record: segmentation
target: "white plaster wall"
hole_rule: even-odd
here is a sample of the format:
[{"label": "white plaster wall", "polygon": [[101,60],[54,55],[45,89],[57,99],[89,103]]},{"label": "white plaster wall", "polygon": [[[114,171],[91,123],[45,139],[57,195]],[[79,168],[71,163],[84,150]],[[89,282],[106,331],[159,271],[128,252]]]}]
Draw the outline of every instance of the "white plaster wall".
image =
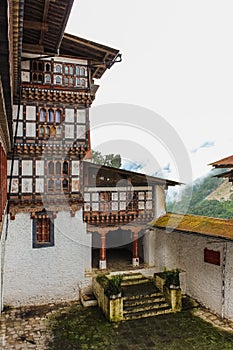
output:
[{"label": "white plaster wall", "polygon": [[54,239],[55,243],[54,247],[40,248],[32,248],[32,221],[29,214],[17,214],[14,221],[10,221],[8,238],[6,246],[5,274],[4,293],[4,303],[12,305],[20,305],[46,303],[51,301],[72,300],[79,298],[79,287],[86,284],[89,281],[84,277],[85,271],[91,270],[91,234],[86,234],[86,224],[83,223],[81,210],[77,212],[75,217],[71,217],[69,212],[59,212],[54,222]]},{"label": "white plaster wall", "polygon": [[165,214],[166,214],[166,198],[165,191],[163,187],[164,186],[157,185],[155,186],[154,187],[154,212],[155,218],[159,217]]},{"label": "white plaster wall", "polygon": [[233,320],[233,242],[227,242],[226,245],[226,252],[227,252],[226,257],[226,261],[225,280],[225,305],[224,309],[225,317],[230,319]]},{"label": "white plaster wall", "polygon": [[[216,239],[192,234],[187,234],[176,232],[167,232],[163,230],[156,229],[155,236],[155,262],[156,270],[163,271],[165,266],[168,269],[180,268],[186,272],[186,293],[196,299],[210,309],[221,315],[222,309],[222,267],[204,262],[204,249],[219,250],[221,255],[221,264],[222,266],[223,247],[225,243],[222,241],[217,241]],[[232,290],[233,284],[232,286],[233,281],[231,276],[232,272],[232,259],[229,255],[233,253],[232,243],[228,243],[232,246],[228,250],[228,257],[227,272],[228,286],[226,292],[226,299],[228,303],[225,309],[229,318],[233,318],[233,307],[230,298],[230,290]]]}]

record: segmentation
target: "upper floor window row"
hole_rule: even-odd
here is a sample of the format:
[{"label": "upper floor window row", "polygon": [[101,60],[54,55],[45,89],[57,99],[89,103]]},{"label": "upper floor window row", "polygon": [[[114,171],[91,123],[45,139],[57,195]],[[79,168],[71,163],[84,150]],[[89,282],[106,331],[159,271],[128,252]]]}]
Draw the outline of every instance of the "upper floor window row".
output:
[{"label": "upper floor window row", "polygon": [[63,120],[63,112],[62,110],[58,108],[59,109],[49,108],[40,108],[39,113],[39,122],[42,123],[61,123]]},{"label": "upper floor window row", "polygon": [[33,83],[47,84],[62,85],[80,88],[88,88],[88,70],[87,66],[74,64],[71,64],[56,62],[36,61],[32,61],[31,66],[31,79]]}]

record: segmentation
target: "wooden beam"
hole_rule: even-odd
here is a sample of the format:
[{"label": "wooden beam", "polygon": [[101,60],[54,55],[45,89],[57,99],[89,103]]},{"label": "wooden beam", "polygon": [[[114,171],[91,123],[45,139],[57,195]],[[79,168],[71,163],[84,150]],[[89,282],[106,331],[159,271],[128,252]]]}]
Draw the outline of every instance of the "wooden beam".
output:
[{"label": "wooden beam", "polygon": [[30,52],[41,54],[39,53],[44,53],[44,47],[43,45],[29,44],[23,43],[23,51],[25,52],[27,52],[32,53]]},{"label": "wooden beam", "polygon": [[35,21],[31,21],[25,20],[24,22],[24,26],[26,29],[30,29],[39,30],[47,32],[48,30],[48,24],[46,23],[39,22]]},{"label": "wooden beam", "polygon": [[[47,21],[49,9],[50,0],[45,0],[44,8],[43,19],[43,23],[46,23]],[[39,43],[41,45],[44,39],[44,31],[41,31],[41,33]]]}]

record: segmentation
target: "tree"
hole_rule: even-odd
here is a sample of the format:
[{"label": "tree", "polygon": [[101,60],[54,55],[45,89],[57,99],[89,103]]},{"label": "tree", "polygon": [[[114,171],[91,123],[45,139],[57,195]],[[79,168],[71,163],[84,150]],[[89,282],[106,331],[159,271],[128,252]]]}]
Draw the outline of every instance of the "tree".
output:
[{"label": "tree", "polygon": [[115,154],[117,155],[112,154],[102,155],[101,152],[92,150],[92,159],[93,163],[101,165],[110,166],[108,167],[120,168],[121,166],[121,158],[120,154]]}]

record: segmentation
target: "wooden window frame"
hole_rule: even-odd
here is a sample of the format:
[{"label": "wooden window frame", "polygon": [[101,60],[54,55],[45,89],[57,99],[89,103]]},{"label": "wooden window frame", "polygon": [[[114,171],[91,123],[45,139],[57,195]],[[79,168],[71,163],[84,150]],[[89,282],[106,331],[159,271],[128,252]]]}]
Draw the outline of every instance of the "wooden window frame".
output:
[{"label": "wooden window frame", "polygon": [[[33,220],[33,248],[41,248],[50,247],[54,246],[54,219],[50,217],[49,213],[45,213],[41,212],[36,214],[36,216]],[[47,234],[48,236],[47,240],[43,240],[39,241],[38,236],[40,233],[44,238]],[[38,233],[39,229],[44,232]],[[45,232],[47,228],[48,231],[49,229],[49,232]]]}]

